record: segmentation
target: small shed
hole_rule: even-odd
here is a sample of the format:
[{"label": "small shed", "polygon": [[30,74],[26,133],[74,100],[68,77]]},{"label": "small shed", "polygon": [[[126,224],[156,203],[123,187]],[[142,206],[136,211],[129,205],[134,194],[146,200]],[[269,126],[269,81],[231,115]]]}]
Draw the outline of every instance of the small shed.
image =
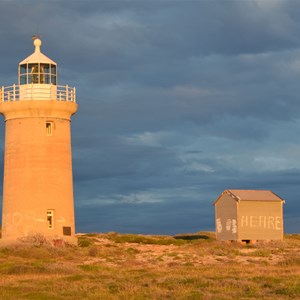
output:
[{"label": "small shed", "polygon": [[284,200],[270,190],[245,190],[229,189],[231,190],[226,190],[214,201],[215,211],[216,236],[217,240],[233,240],[244,241],[267,240],[283,240],[283,206]]}]

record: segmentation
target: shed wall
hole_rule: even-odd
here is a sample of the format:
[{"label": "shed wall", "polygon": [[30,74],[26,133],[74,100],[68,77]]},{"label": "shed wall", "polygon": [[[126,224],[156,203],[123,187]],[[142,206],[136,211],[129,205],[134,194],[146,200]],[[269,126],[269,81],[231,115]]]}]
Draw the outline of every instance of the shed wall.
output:
[{"label": "shed wall", "polygon": [[282,202],[280,201],[273,202],[269,201],[246,201],[244,200],[237,203],[238,219],[238,239],[243,240],[279,240],[283,239],[283,223]]},{"label": "shed wall", "polygon": [[215,204],[216,224],[216,238],[219,240],[237,240],[237,221],[236,202],[233,198],[226,193],[224,193],[221,197]]}]

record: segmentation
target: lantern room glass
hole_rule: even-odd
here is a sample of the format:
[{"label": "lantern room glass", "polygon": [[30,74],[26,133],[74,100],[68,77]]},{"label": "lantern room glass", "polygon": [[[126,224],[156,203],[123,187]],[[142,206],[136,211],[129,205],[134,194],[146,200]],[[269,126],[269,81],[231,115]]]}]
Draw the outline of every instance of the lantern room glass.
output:
[{"label": "lantern room glass", "polygon": [[29,84],[51,84],[56,85],[57,83],[57,70],[56,65],[45,63],[31,63],[27,64],[23,64],[19,66],[19,83],[20,85]]}]

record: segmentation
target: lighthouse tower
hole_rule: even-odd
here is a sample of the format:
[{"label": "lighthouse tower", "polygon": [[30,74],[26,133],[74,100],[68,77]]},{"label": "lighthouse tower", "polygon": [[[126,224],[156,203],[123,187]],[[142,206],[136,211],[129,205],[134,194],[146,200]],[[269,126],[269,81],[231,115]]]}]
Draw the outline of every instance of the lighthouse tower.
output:
[{"label": "lighthouse tower", "polygon": [[42,53],[40,49],[42,42],[38,37],[33,37],[35,49],[34,53],[19,63],[19,80],[18,85],[0,88],[0,113],[5,117],[5,141],[2,220],[2,240],[9,242],[28,237],[43,236],[49,240],[63,240],[67,242],[76,244],[75,230],[72,168],[70,121],[71,117],[77,110],[75,88],[57,85],[57,64]]}]

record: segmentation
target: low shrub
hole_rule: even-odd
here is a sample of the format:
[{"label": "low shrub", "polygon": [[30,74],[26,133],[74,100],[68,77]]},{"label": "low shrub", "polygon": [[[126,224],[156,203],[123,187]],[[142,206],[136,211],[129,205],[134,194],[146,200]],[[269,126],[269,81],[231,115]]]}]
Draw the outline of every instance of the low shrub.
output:
[{"label": "low shrub", "polygon": [[92,239],[87,237],[88,236],[79,236],[78,239],[78,246],[81,247],[88,247],[94,244],[93,240]]}]

